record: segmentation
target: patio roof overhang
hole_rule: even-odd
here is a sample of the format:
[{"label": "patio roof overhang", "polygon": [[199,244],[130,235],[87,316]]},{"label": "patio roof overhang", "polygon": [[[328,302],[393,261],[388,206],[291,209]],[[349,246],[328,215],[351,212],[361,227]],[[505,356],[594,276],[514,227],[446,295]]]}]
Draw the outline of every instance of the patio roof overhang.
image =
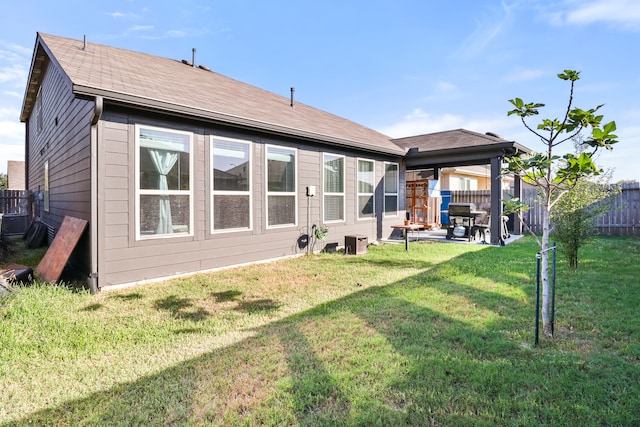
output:
[{"label": "patio roof overhang", "polygon": [[461,166],[490,164],[492,159],[532,152],[531,150],[515,141],[509,141],[493,134],[482,134],[460,129],[451,131],[423,135],[393,140],[396,144],[408,150],[405,156],[405,165],[408,170],[412,170]]},{"label": "patio roof overhang", "polygon": [[[408,150],[404,158],[406,170],[413,170],[432,169],[437,170],[448,167],[490,164],[491,174],[491,230],[501,230],[503,212],[502,205],[502,182],[500,178],[503,158],[531,152],[531,150],[515,141],[508,141],[493,133],[482,134],[462,129],[397,139],[392,142]],[[491,233],[491,244],[496,245],[502,241],[501,233]],[[517,177],[514,181],[514,193],[519,194],[521,190],[521,182]],[[514,230],[514,234],[521,234],[522,229]]]},{"label": "patio roof overhang", "polygon": [[447,167],[489,164],[493,158],[517,155],[521,153],[530,152],[526,148],[524,149],[517,144],[509,142],[509,143],[481,146],[454,148],[435,150],[428,150],[424,151],[416,147],[410,148],[405,156],[405,165],[408,170],[431,168],[442,168]]}]

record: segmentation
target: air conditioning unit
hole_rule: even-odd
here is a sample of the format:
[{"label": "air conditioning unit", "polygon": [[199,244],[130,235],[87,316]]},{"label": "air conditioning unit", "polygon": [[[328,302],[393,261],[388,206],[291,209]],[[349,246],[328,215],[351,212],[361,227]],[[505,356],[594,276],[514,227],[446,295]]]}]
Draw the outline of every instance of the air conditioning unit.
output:
[{"label": "air conditioning unit", "polygon": [[346,235],[345,238],[345,254],[363,254],[367,252],[368,241],[368,237],[364,235]]},{"label": "air conditioning unit", "polygon": [[14,235],[23,234],[27,230],[28,222],[27,214],[7,213],[2,215],[1,220],[0,218],[1,224],[0,233],[3,235]]}]

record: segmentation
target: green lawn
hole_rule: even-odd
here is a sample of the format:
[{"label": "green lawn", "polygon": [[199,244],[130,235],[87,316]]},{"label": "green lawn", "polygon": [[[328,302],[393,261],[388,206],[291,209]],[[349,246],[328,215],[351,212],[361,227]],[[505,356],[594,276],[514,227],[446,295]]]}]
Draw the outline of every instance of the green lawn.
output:
[{"label": "green lawn", "polygon": [[93,295],[64,286],[37,285],[23,288],[0,300],[0,425],[325,425],[399,426],[403,425],[640,426],[640,240],[628,238],[597,238],[581,251],[580,270],[570,272],[561,256],[558,260],[556,334],[553,340],[541,336],[540,347],[534,347],[535,243],[528,237],[505,247],[443,243],[412,243],[408,253],[402,245],[371,246],[365,255],[320,254]]}]

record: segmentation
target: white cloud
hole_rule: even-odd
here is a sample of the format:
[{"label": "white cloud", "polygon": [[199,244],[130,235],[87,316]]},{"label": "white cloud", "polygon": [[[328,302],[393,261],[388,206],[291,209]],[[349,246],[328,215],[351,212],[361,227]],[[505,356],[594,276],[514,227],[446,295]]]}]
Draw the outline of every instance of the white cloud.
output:
[{"label": "white cloud", "polygon": [[9,66],[0,66],[0,83],[11,83],[20,82],[21,85],[26,82],[27,71],[26,71],[25,67],[17,64],[10,64]]},{"label": "white cloud", "polygon": [[462,56],[468,58],[473,58],[483,53],[489,44],[497,37],[510,27],[513,20],[513,10],[517,3],[512,4],[508,4],[503,1],[501,4],[501,11],[491,11],[491,16],[482,20],[478,20],[475,31],[468,36],[456,52],[456,56]]},{"label": "white cloud", "polygon": [[5,120],[9,120],[16,119],[19,115],[20,110],[18,108],[12,107],[7,107],[0,105],[0,121]]},{"label": "white cloud", "polygon": [[516,68],[510,73],[506,77],[506,81],[513,83],[517,83],[524,82],[536,79],[545,75],[545,71],[538,69],[534,69]]},{"label": "white cloud", "polygon": [[442,114],[434,114],[426,112],[421,109],[414,109],[412,112],[404,116],[399,122],[382,127],[378,129],[380,132],[395,138],[459,129],[461,128],[480,133],[493,132],[500,134],[506,139],[516,139],[513,135],[514,131],[517,130],[517,123],[513,123],[508,119],[506,115],[497,115],[480,117],[469,117],[457,114],[446,113]]},{"label": "white cloud", "polygon": [[170,30],[166,33],[169,38],[178,38],[185,37],[187,33],[186,31],[182,30]]},{"label": "white cloud", "polygon": [[636,0],[595,0],[581,3],[571,2],[567,2],[567,10],[552,12],[549,16],[552,23],[559,25],[585,25],[601,23],[607,23],[619,29],[633,31],[640,31],[640,3]]},{"label": "white cloud", "polygon": [[17,87],[24,87],[27,77],[28,71],[27,67],[31,55],[31,51],[18,45],[5,43],[0,40],[0,89],[3,92],[11,92]]},{"label": "white cloud", "polygon": [[449,92],[453,91],[457,89],[456,85],[452,83],[443,81],[440,81],[436,83],[436,89],[440,92]]},{"label": "white cloud", "polygon": [[6,140],[14,143],[18,141],[22,142],[24,138],[24,124],[20,123],[17,119],[15,121],[11,121],[5,120],[0,121],[0,137],[3,141]]},{"label": "white cloud", "polygon": [[10,97],[17,98],[21,100],[24,94],[20,92],[7,90],[3,90],[5,91],[2,91],[2,94],[7,96]]},{"label": "white cloud", "polygon": [[7,169],[7,162],[10,160],[24,160],[24,124],[20,123],[17,119],[14,121],[9,121],[4,119],[0,121],[0,173],[6,173]]},{"label": "white cloud", "polygon": [[24,156],[24,124],[19,122],[19,115],[31,57],[31,50],[15,44],[5,42],[0,40],[0,93],[4,96],[0,96],[0,173],[6,173],[7,160],[22,160]]},{"label": "white cloud", "polygon": [[129,28],[129,31],[146,31],[153,30],[155,26],[151,25],[136,25]]},{"label": "white cloud", "polygon": [[412,112],[403,117],[402,121],[377,129],[381,132],[394,138],[404,137],[429,133],[452,129],[459,128],[463,120],[462,116],[450,114],[440,114],[436,115],[425,112],[420,109],[414,109]]},{"label": "white cloud", "polygon": [[116,19],[140,19],[140,16],[134,13],[130,12],[121,12],[118,11],[114,12],[109,12],[105,13],[106,15]]}]

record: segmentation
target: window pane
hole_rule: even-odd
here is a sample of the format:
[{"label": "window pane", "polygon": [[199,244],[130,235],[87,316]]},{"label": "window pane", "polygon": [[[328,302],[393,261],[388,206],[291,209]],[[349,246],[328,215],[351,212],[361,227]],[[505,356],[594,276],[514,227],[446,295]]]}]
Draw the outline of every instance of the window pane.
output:
[{"label": "window pane", "polygon": [[295,196],[282,196],[270,195],[268,198],[268,225],[280,225],[295,224]]},{"label": "window pane", "polygon": [[344,158],[332,155],[325,155],[324,160],[324,192],[337,193],[344,193]]},{"label": "window pane", "polygon": [[189,190],[189,149],[190,139],[188,135],[149,129],[141,128],[139,137],[140,143],[140,189],[168,190]]},{"label": "window pane", "polygon": [[358,200],[359,218],[372,218],[374,215],[374,200],[373,196],[358,196]]},{"label": "window pane", "polygon": [[[140,235],[146,235],[180,233],[189,233],[189,214],[190,204],[188,195],[173,195],[169,196],[151,195],[140,195]],[[165,208],[169,205],[169,209]]]},{"label": "window pane", "polygon": [[267,149],[268,185],[268,192],[295,192],[295,151],[290,149],[270,147]]},{"label": "window pane", "polygon": [[223,229],[250,228],[250,197],[247,195],[214,195],[214,229],[218,230]]},{"label": "window pane", "polygon": [[384,205],[385,213],[393,213],[397,212],[397,200],[398,200],[397,196],[395,196],[385,195],[385,203]]},{"label": "window pane", "polygon": [[329,221],[344,220],[344,196],[324,195],[324,220]]},{"label": "window pane", "polygon": [[385,193],[398,193],[398,164],[385,164]]},{"label": "window pane", "polygon": [[214,140],[212,149],[213,157],[214,190],[219,191],[249,191],[249,176],[250,172],[249,157],[249,144],[239,142],[223,140]]},{"label": "window pane", "polygon": [[369,161],[358,160],[358,193],[374,193],[374,163]]}]

